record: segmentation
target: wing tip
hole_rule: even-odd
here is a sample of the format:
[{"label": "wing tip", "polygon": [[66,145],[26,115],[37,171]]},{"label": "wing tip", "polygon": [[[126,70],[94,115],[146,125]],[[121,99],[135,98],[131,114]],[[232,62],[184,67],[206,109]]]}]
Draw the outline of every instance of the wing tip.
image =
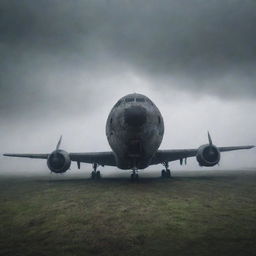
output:
[{"label": "wing tip", "polygon": [[4,153],[3,156],[12,157],[17,156],[14,154]]},{"label": "wing tip", "polygon": [[246,146],[244,146],[240,149],[251,149],[256,147],[255,145],[250,145]]}]

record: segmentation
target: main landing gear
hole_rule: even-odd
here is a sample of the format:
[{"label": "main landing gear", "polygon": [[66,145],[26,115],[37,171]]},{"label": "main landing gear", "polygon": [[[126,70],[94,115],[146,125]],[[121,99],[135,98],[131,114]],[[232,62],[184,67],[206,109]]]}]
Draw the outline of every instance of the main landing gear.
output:
[{"label": "main landing gear", "polygon": [[99,170],[97,170],[98,165],[99,164],[95,163],[93,165],[93,171],[91,173],[91,178],[94,179],[100,179],[101,178],[101,174]]},{"label": "main landing gear", "polygon": [[133,171],[131,175],[131,180],[132,182],[140,180],[139,179],[138,170],[137,169],[133,169]]},{"label": "main landing gear", "polygon": [[165,170],[164,168],[161,172],[161,177],[164,178],[171,178],[171,172],[169,168],[169,163],[168,162],[164,162],[163,164],[165,168]]}]

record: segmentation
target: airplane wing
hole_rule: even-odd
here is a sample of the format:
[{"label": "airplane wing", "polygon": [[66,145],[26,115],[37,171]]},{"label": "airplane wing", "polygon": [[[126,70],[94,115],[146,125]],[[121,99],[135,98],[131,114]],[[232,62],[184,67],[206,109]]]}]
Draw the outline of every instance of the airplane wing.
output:
[{"label": "airplane wing", "polygon": [[[195,157],[197,155],[198,149],[174,149],[172,150],[158,150],[153,158],[151,163],[152,165],[161,163],[174,161],[191,157]],[[254,148],[254,146],[250,145],[246,146],[242,146],[222,147],[218,147],[218,148],[220,152],[225,152],[237,150],[242,150]]]},{"label": "airplane wing", "polygon": [[95,153],[71,153],[69,154],[72,161],[88,163],[96,163],[103,166],[107,165],[108,166],[116,166],[116,161],[113,152],[99,152]]},{"label": "airplane wing", "polygon": [[28,158],[44,159],[47,159],[49,155],[50,154],[15,154],[5,153],[7,154],[3,154],[3,156],[13,157]]},{"label": "airplane wing", "polygon": [[[116,166],[116,161],[115,156],[113,152],[102,152],[80,153],[68,153],[64,151],[59,149],[61,143],[62,137],[61,136],[56,147],[56,150],[49,154],[4,154],[4,156],[17,157],[33,158],[42,159],[48,159],[52,155],[59,153],[66,155],[71,159],[68,161],[73,161],[77,162],[79,169],[80,167],[80,163],[89,163],[96,164],[104,166]],[[197,149],[184,149],[162,150],[158,150],[155,155],[151,161],[151,165],[163,163],[167,163],[173,161],[180,160],[182,164],[183,159],[186,159],[190,157],[195,157],[199,151],[198,147]],[[222,147],[216,147],[219,151],[220,152],[224,152],[236,150],[250,149],[255,146],[250,145],[248,146],[244,146]],[[215,147],[212,143],[212,139],[208,131],[209,144],[206,145]]]},{"label": "airplane wing", "polygon": [[[81,163],[96,163],[103,166],[105,165],[112,166],[116,166],[116,163],[114,155],[112,152],[95,152],[91,153],[69,153],[69,154],[71,161],[75,161]],[[4,154],[4,156],[14,157],[29,158],[43,159],[47,159],[50,154]]]}]

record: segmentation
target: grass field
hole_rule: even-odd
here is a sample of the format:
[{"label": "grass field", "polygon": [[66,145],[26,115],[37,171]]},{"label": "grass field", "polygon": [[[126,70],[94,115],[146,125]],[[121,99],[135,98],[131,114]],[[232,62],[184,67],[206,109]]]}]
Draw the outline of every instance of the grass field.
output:
[{"label": "grass field", "polygon": [[237,175],[228,177],[179,177],[170,180],[154,179],[141,179],[139,183],[132,183],[127,179],[105,179],[98,181],[80,179],[68,180],[51,180],[36,178],[0,178],[0,255],[127,255],[256,255],[256,173],[248,175]]}]

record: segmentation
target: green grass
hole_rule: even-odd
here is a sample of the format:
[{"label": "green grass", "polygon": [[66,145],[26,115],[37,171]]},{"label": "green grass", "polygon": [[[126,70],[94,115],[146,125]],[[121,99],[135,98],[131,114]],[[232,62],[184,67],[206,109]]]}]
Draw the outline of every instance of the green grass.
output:
[{"label": "green grass", "polygon": [[256,175],[245,176],[176,178],[171,180],[151,179],[143,179],[138,183],[132,183],[127,179],[104,179],[100,181],[82,180],[62,180],[4,179],[0,179],[0,255],[136,255],[256,255]]}]

